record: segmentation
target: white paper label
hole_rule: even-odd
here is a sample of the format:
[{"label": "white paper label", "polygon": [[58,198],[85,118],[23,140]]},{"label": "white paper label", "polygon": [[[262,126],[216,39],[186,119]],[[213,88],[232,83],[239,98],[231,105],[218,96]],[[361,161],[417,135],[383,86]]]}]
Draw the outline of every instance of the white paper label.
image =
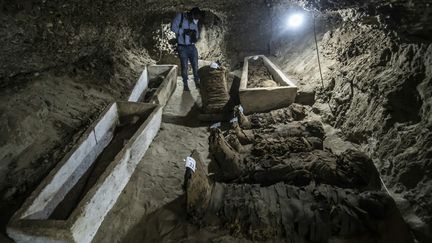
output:
[{"label": "white paper label", "polygon": [[217,63],[213,62],[212,64],[211,62],[210,68],[215,69],[219,68],[219,65]]},{"label": "white paper label", "polygon": [[230,123],[233,123],[238,122],[238,118],[236,117],[232,119],[231,118]]},{"label": "white paper label", "polygon": [[239,104],[239,109],[240,113],[242,113],[243,115],[244,111],[244,110],[242,106],[240,105]]},{"label": "white paper label", "polygon": [[191,169],[194,173],[196,169],[196,161],[191,157],[187,157],[186,159],[186,163],[185,165],[186,167]]},{"label": "white paper label", "polygon": [[219,128],[221,126],[221,122],[217,122],[219,123],[216,123],[210,126],[211,129]]}]

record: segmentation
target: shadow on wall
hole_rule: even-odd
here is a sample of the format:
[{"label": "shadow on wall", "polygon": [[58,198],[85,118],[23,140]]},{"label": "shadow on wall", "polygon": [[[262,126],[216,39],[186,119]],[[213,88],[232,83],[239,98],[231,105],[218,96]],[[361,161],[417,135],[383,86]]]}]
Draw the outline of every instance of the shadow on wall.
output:
[{"label": "shadow on wall", "polygon": [[418,84],[425,78],[423,73],[418,73],[410,76],[404,83],[399,86],[395,87],[389,94],[387,98],[387,102],[385,106],[391,117],[387,125],[388,128],[392,126],[396,123],[401,123],[410,122],[417,123],[421,121],[420,112],[423,103],[417,89]]}]

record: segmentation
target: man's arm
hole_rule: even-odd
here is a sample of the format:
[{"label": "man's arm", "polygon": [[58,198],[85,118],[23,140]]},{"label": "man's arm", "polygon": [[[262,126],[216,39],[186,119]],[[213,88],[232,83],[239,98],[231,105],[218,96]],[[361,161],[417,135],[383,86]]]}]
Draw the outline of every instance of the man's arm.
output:
[{"label": "man's arm", "polygon": [[197,36],[197,40],[199,40],[200,34],[201,36],[200,30],[198,25],[196,25]]},{"label": "man's arm", "polygon": [[200,36],[200,31],[199,24],[196,24],[194,29],[196,32],[196,39],[199,40]]},{"label": "man's arm", "polygon": [[179,33],[179,27],[181,19],[181,13],[177,13],[171,24],[171,31],[172,31],[177,34]]}]

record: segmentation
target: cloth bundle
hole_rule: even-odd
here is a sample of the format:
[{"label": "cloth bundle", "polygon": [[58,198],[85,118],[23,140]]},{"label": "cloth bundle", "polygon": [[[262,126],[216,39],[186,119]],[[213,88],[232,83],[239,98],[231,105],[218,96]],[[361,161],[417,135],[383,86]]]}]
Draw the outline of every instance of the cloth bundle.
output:
[{"label": "cloth bundle", "polygon": [[223,68],[218,68],[214,69],[209,66],[203,66],[199,71],[199,75],[201,80],[200,85],[201,83],[200,93],[201,93],[203,109],[204,113],[210,114],[215,113],[222,113],[227,104],[229,100],[229,95],[227,85],[226,74],[226,70]]}]

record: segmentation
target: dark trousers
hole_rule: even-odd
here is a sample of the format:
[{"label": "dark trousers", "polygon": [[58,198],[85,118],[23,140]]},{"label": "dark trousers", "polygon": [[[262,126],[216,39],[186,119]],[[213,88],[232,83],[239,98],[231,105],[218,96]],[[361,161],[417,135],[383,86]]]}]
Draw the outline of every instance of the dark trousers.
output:
[{"label": "dark trousers", "polygon": [[199,84],[198,67],[198,53],[197,48],[193,45],[178,45],[178,52],[181,64],[181,74],[183,81],[184,84],[187,88],[188,84],[188,61],[190,61],[193,71],[194,80],[196,84]]}]

